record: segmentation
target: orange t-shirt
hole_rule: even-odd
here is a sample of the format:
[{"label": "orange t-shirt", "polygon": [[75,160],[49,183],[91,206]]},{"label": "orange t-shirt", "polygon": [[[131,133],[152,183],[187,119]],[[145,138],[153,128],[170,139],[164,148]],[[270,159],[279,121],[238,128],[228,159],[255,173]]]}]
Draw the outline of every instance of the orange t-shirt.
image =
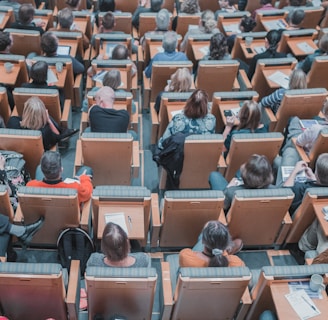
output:
[{"label": "orange t-shirt", "polygon": [[[192,249],[187,248],[182,250],[181,250],[179,254],[179,263],[180,267],[208,267],[208,261],[205,260],[200,258],[199,257],[196,251],[192,251]],[[228,255],[226,251],[224,251],[223,255],[226,256],[229,262],[228,266],[231,267],[241,267],[245,266],[245,264],[238,256],[232,255]]]}]

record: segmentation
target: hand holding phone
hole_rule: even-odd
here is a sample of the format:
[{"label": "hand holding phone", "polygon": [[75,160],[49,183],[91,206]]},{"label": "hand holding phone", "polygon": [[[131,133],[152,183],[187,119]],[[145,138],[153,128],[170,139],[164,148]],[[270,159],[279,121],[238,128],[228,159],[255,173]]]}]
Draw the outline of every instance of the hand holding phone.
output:
[{"label": "hand holding phone", "polygon": [[225,117],[229,117],[233,116],[232,111],[230,110],[224,110],[224,115]]}]

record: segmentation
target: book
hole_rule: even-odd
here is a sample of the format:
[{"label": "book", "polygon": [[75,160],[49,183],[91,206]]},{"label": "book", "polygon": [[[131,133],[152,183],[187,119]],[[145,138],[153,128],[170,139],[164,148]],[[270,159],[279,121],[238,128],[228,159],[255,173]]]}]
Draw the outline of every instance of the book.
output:
[{"label": "book", "polygon": [[274,82],[279,85],[283,88],[288,89],[289,87],[289,76],[284,73],[280,71],[276,71],[268,77],[268,79]]},{"label": "book", "polygon": [[302,128],[306,129],[311,127],[316,124],[318,124],[318,121],[313,119],[300,119],[300,121],[299,121]]}]

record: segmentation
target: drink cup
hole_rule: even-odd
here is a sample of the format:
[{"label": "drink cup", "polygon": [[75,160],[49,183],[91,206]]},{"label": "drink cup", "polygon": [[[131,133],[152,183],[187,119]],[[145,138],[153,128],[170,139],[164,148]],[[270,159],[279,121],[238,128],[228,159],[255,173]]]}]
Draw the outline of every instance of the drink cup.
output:
[{"label": "drink cup", "polygon": [[323,277],[321,275],[317,274],[313,274],[311,277],[310,282],[310,289],[313,291],[317,292],[317,291],[325,289],[325,285],[323,283]]},{"label": "drink cup", "polygon": [[59,74],[60,73],[63,71],[63,63],[59,62],[57,62],[55,66],[56,66],[56,70]]},{"label": "drink cup", "polygon": [[11,73],[13,68],[13,64],[9,62],[6,62],[4,65],[6,73]]},{"label": "drink cup", "polygon": [[245,43],[246,47],[250,47],[252,43],[253,39],[253,37],[247,36],[245,39]]}]

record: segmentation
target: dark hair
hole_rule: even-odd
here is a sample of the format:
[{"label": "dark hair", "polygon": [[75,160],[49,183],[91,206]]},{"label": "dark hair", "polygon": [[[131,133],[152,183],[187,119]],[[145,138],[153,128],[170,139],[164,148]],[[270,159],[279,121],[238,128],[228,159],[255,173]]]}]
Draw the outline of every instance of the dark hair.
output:
[{"label": "dark hair", "polygon": [[128,59],[129,57],[129,52],[127,47],[121,44],[117,44],[119,45],[116,45],[112,52],[112,59],[115,60],[121,60]]},{"label": "dark hair", "polygon": [[115,25],[115,18],[113,13],[109,11],[110,12],[108,12],[103,16],[102,21],[102,26],[106,29],[113,29]]},{"label": "dark hair", "polygon": [[328,185],[328,153],[323,153],[319,155],[316,161],[315,169],[315,173],[317,178],[319,181],[319,183],[324,185]]},{"label": "dark hair", "polygon": [[257,24],[255,20],[251,17],[244,15],[241,20],[240,22],[240,26],[243,27],[243,32],[251,32]]},{"label": "dark hair", "polygon": [[263,5],[269,4],[272,3],[272,0],[260,0],[260,4]]},{"label": "dark hair", "polygon": [[30,23],[33,19],[35,11],[34,7],[29,3],[25,3],[21,5],[19,9],[18,16],[20,22],[25,25]]},{"label": "dark hair", "polygon": [[254,154],[248,160],[248,161],[241,166],[241,176],[243,180],[245,187],[251,189],[259,189],[268,187],[273,181],[273,175],[272,168],[266,156]]},{"label": "dark hair", "polygon": [[281,41],[281,36],[282,32],[277,30],[272,30],[267,33],[266,38],[268,42],[269,46],[268,50],[272,52],[273,53],[275,53],[277,49],[280,39]]},{"label": "dark hair", "polygon": [[156,12],[158,12],[160,10],[163,3],[163,0],[151,0],[150,7],[151,5],[151,11]]},{"label": "dark hair", "polygon": [[300,25],[304,19],[305,15],[305,13],[303,9],[295,9],[289,13],[287,19],[288,23],[290,23],[296,26]]},{"label": "dark hair", "polygon": [[115,0],[101,0],[98,2],[99,6],[99,11],[104,12],[110,11],[114,12],[115,10]]},{"label": "dark hair", "polygon": [[61,160],[61,156],[59,152],[53,151],[46,151],[43,155],[40,162],[41,164],[41,169],[44,175],[47,180],[54,180],[59,178],[61,174],[62,167]]},{"label": "dark hair", "polygon": [[73,23],[74,19],[72,10],[68,8],[64,8],[58,12],[58,17],[57,15],[58,22],[62,28],[70,28]]},{"label": "dark hair", "polygon": [[289,5],[292,6],[301,6],[303,1],[301,0],[289,0]]},{"label": "dark hair", "polygon": [[2,51],[6,50],[6,48],[10,45],[11,45],[12,42],[10,37],[10,33],[8,32],[0,31],[0,51]]},{"label": "dark hair", "polygon": [[228,247],[231,242],[231,237],[229,232],[226,226],[225,226],[219,221],[214,220],[208,222],[205,226],[202,233],[202,242],[204,246],[204,250],[210,257],[209,267],[227,267],[229,263],[227,257],[223,255],[224,250]]},{"label": "dark hair", "polygon": [[80,0],[67,0],[66,3],[67,5],[73,8],[77,7],[78,3],[79,5]]},{"label": "dark hair", "polygon": [[251,131],[255,131],[258,127],[260,123],[261,117],[261,112],[260,108],[256,102],[252,101],[245,101],[242,107],[239,112],[239,118],[240,122],[237,128],[238,130],[245,129],[250,129]]},{"label": "dark hair", "polygon": [[104,229],[102,238],[101,243],[101,250],[110,261],[121,261],[127,257],[130,249],[129,242],[126,232],[118,225],[114,223],[110,222],[106,224]]},{"label": "dark hair", "polygon": [[34,82],[38,84],[42,84],[46,83],[47,80],[48,66],[47,62],[43,61],[38,61],[31,66],[30,74],[30,78],[33,79]]},{"label": "dark hair", "polygon": [[107,72],[106,73],[103,79],[103,86],[107,86],[112,88],[115,91],[121,84],[121,75],[119,70],[117,69],[112,69]]},{"label": "dark hair", "polygon": [[43,34],[41,38],[41,48],[43,52],[44,52],[46,56],[51,56],[55,54],[57,50],[58,46],[58,40],[55,34],[51,32],[48,31]]},{"label": "dark hair", "polygon": [[227,40],[225,36],[221,33],[217,33],[213,35],[210,40],[210,47],[209,45],[210,54],[209,59],[212,60],[219,60],[223,59],[226,54],[228,50]]},{"label": "dark hair", "polygon": [[184,108],[184,113],[187,118],[194,119],[203,118],[207,115],[208,111],[208,95],[205,90],[198,89],[193,92],[189,99],[188,99]]}]

